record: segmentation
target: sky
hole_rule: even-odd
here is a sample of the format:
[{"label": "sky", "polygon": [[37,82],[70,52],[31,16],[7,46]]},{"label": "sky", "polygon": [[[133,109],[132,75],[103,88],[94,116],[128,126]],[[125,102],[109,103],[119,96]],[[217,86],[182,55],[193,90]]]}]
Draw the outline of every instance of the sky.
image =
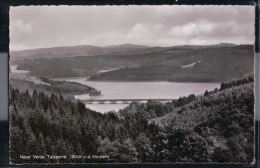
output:
[{"label": "sky", "polygon": [[44,48],[62,46],[87,45],[106,46],[121,44],[137,44],[151,46],[165,46],[188,45],[207,45],[221,43],[250,44],[254,44],[254,6],[191,6],[163,5],[161,6],[22,6],[10,8],[10,50],[20,50],[38,48]]}]

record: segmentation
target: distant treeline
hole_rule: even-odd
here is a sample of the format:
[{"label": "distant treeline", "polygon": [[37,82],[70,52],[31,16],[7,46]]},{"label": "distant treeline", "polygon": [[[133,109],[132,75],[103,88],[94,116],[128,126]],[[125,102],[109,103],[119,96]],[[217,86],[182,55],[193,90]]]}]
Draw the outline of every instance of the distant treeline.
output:
[{"label": "distant treeline", "polygon": [[[22,92],[14,88],[10,88],[10,150],[11,162],[15,163],[60,162],[76,162],[74,163],[85,162],[112,163],[119,162],[123,163],[134,162],[149,162],[153,163],[182,162],[236,162],[249,163],[253,161],[254,151],[254,120],[253,122],[254,100],[253,83],[250,76],[245,82],[236,81],[228,83],[222,84],[221,88],[213,91],[206,91],[204,95],[197,96],[192,95],[164,104],[157,101],[150,101],[144,104],[133,103],[128,107],[118,113],[111,112],[106,114],[103,114],[87,109],[83,103],[79,102],[73,102],[60,95],[53,94],[49,95],[35,90],[31,95],[28,91]],[[21,159],[19,155],[74,155],[97,156],[108,155],[109,158],[98,159],[94,158],[65,160],[53,160],[48,158],[41,160],[31,159],[29,160]]]}]

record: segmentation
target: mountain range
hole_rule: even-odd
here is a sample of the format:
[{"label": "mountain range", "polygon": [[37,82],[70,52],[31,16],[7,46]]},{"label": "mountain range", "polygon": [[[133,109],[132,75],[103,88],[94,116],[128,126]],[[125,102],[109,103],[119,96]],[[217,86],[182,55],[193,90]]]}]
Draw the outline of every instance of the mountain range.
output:
[{"label": "mountain range", "polygon": [[226,43],[222,43],[214,45],[187,45],[168,47],[153,47],[130,44],[126,44],[102,47],[86,45],[65,47],[45,48],[10,52],[11,57],[10,64],[17,64],[19,69],[29,70],[35,76],[51,78],[72,77],[89,77],[89,80],[130,81],[166,81],[189,82],[221,82],[243,77],[253,73],[254,61],[254,54],[253,45],[238,45]]}]

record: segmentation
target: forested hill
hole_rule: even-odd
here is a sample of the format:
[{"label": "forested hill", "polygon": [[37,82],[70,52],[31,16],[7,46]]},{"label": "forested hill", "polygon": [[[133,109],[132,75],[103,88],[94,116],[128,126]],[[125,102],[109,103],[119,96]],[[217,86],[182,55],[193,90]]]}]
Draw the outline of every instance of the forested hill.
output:
[{"label": "forested hill", "polygon": [[45,94],[50,95],[53,93],[57,94],[61,94],[65,97],[67,98],[74,99],[74,95],[81,94],[88,94],[92,96],[98,96],[102,93],[101,92],[92,87],[73,82],[63,81],[55,81],[47,79],[41,79],[42,83],[36,84],[34,82],[21,79],[15,79],[10,77],[9,82],[12,87],[21,90],[19,91],[24,91],[28,90],[29,93],[31,93],[35,90],[44,92]]},{"label": "forested hill", "polygon": [[18,62],[18,69],[30,70],[33,75],[40,77],[54,78],[65,77],[90,76],[90,80],[131,81],[167,81],[190,82],[221,82],[246,76],[249,74],[253,73],[254,62],[253,45],[212,45],[210,46],[190,46],[168,47],[149,47],[151,48],[140,47],[136,48],[132,47],[131,51],[112,53],[101,54],[93,56],[80,55],[71,57],[42,57],[35,59],[28,59]]},{"label": "forested hill", "polygon": [[203,45],[205,46],[195,45],[191,46],[191,45],[176,46],[172,47],[151,47],[142,45],[130,44],[126,44],[106,46],[103,47],[99,46],[87,45],[67,46],[47,48],[41,48],[31,49],[16,51],[10,51],[10,56],[11,54],[10,61],[12,63],[17,63],[26,59],[28,60],[32,60],[41,58],[46,59],[65,57],[85,56],[108,55],[125,55],[142,54],[155,52],[168,51],[172,49],[180,50],[187,49],[194,49],[214,47],[225,47],[234,46],[234,44],[222,43],[214,45]]},{"label": "forested hill", "polygon": [[254,125],[253,116],[254,106],[253,77],[244,79],[227,83],[222,83],[221,88],[213,91],[206,91],[203,96],[190,96],[181,98],[172,102],[165,104],[157,104],[151,101],[147,104],[139,104],[135,103],[131,104],[132,108],[127,108],[119,113],[114,113],[102,114],[86,109],[84,104],[72,102],[66,99],[62,96],[53,94],[49,96],[42,92],[34,91],[32,95],[27,91],[23,92],[11,88],[10,95],[10,154],[12,163],[33,162],[57,162],[57,160],[53,160],[46,158],[42,160],[23,160],[18,157],[21,155],[69,155],[73,154],[78,155],[109,155],[103,159],[91,158],[88,159],[58,160],[58,162],[76,162],[164,162],[231,162],[250,163],[253,161],[254,139]]},{"label": "forested hill", "polygon": [[10,58],[11,63],[16,63],[26,59],[28,60],[32,60],[42,58],[47,59],[63,57],[87,56],[102,55],[107,55],[111,54],[115,55],[120,54],[131,54],[149,52],[148,49],[151,50],[155,50],[150,47],[149,47],[141,45],[125,44],[121,44],[123,45],[118,45],[102,47],[90,45],[67,46],[58,47],[46,48],[42,48],[30,49],[18,51],[10,51],[11,59]]}]

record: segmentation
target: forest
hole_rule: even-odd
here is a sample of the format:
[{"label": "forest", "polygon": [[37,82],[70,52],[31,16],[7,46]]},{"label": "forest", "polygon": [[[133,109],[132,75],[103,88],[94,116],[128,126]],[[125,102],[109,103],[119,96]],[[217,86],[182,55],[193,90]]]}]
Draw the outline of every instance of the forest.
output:
[{"label": "forest", "polygon": [[[232,162],[249,163],[253,162],[254,156],[254,82],[253,77],[248,77],[243,79],[222,83],[220,88],[212,91],[207,91],[202,95],[191,95],[174,100],[165,104],[152,100],[145,103],[138,103],[134,102],[124,109],[117,113],[113,112],[103,114],[87,109],[83,103],[66,99],[62,94],[47,94],[41,91],[22,91],[10,85],[10,161],[13,163],[67,163],[78,163],[82,162],[87,163],[160,163],[183,162]],[[63,159],[55,160],[47,158],[42,160],[36,159],[21,159],[20,155],[62,155],[109,156],[102,158],[91,157],[84,159],[73,159],[69,160]]]},{"label": "forest", "polygon": [[62,94],[65,98],[74,99],[74,95],[79,94],[88,94],[92,96],[97,96],[101,94],[101,92],[92,87],[73,82],[63,81],[57,81],[44,78],[41,78],[41,81],[46,84],[35,84],[34,82],[25,80],[9,78],[11,79],[9,81],[11,86],[15,88],[19,88],[20,91],[24,91],[28,90],[31,95],[35,89],[36,90],[39,92],[43,92],[48,95],[51,95],[52,93],[57,94]]}]

